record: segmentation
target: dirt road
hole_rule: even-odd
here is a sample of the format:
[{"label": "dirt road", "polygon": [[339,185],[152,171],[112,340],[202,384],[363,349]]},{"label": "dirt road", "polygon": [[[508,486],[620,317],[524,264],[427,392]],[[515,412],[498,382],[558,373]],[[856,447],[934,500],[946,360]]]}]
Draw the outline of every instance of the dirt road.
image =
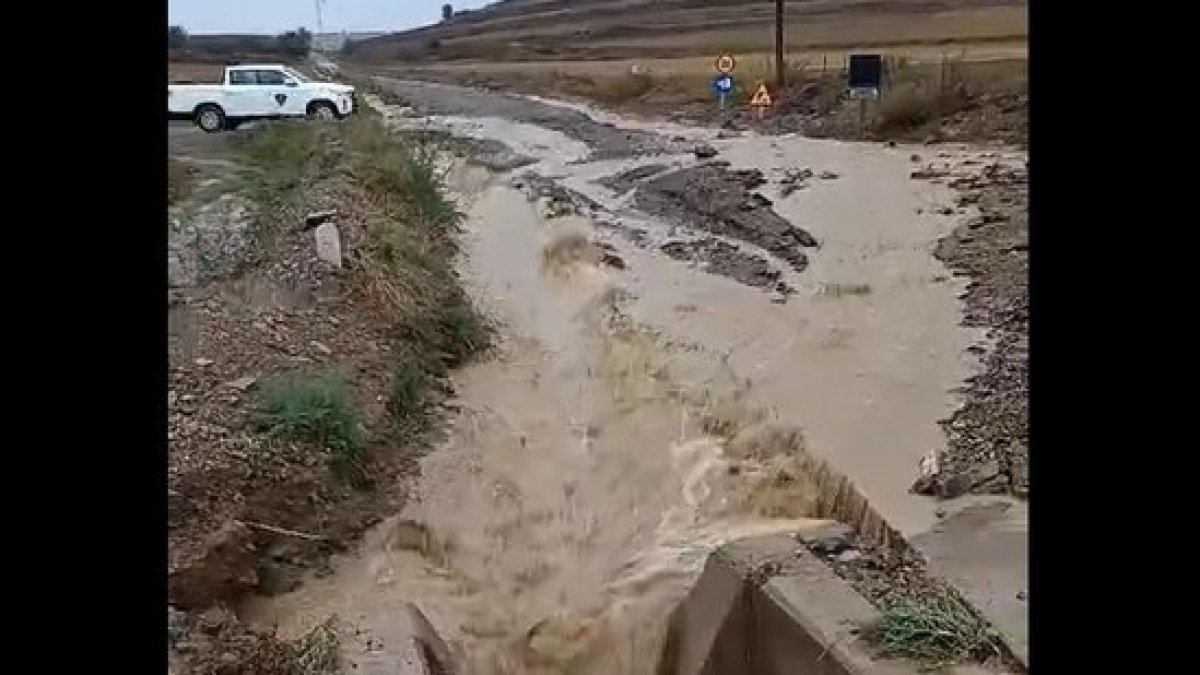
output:
[{"label": "dirt road", "polygon": [[[360,551],[288,596],[251,601],[243,613],[297,635],[334,612],[358,625],[357,672],[385,672],[388,653],[389,606],[411,599],[481,672],[512,672],[540,664],[583,663],[589,672],[650,672],[664,615],[686,590],[711,547],[749,533],[803,529],[818,515],[821,489],[785,463],[807,451],[847,476],[883,519],[908,537],[931,531],[938,521],[933,500],[909,492],[922,458],[947,445],[939,425],[960,403],[954,391],[975,371],[967,348],[983,335],[961,325],[964,286],[934,256],[934,244],[973,214],[945,184],[910,178],[914,170],[973,171],[979,154],[965,149],[887,147],[790,137],[719,137],[715,130],[640,124],[584,109],[439,85],[383,80],[390,124],[502,144],[529,163],[505,174],[458,165],[449,178],[468,217],[463,271],[478,299],[503,324],[506,340],[497,359],[460,372],[455,383],[463,409],[444,447],[425,461],[414,504],[376,530]],[[992,163],[1021,163],[1023,156],[1000,154]]]}]

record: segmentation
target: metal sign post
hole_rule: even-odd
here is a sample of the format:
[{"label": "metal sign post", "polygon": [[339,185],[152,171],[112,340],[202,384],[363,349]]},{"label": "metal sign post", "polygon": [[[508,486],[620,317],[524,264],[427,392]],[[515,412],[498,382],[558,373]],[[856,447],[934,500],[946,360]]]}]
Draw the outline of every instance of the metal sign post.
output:
[{"label": "metal sign post", "polygon": [[749,104],[756,109],[758,120],[762,121],[766,107],[772,106],[772,100],[765,83],[760,82]]},{"label": "metal sign post", "polygon": [[732,75],[726,73],[722,73],[715,76],[712,81],[711,87],[715,95],[718,97],[720,108],[724,110],[727,106],[728,98],[734,87],[734,83]]},{"label": "metal sign post", "polygon": [[716,59],[715,66],[718,73],[711,82],[711,88],[714,94],[718,97],[720,109],[724,110],[728,104],[728,100],[734,88],[734,81],[732,73],[737,63],[732,55],[722,54]]}]

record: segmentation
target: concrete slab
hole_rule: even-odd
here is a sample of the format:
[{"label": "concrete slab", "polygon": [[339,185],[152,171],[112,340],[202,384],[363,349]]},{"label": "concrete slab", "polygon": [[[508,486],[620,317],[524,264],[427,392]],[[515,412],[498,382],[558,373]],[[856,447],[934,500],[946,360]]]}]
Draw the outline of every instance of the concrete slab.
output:
[{"label": "concrete slab", "polygon": [[[876,609],[803,546],[788,536],[771,536],[739,540],[713,552],[695,588],[671,617],[666,644],[657,671],[659,675],[914,675],[920,669],[910,662],[875,659],[856,631],[879,617]],[[954,675],[964,675],[973,670],[955,670]]]},{"label": "concrete slab", "polygon": [[1026,599],[1028,584],[1028,507],[1026,502],[999,498],[973,498],[948,504],[950,513],[930,532],[913,537],[910,541],[928,560],[930,572],[951,582],[997,629],[1013,654],[1024,664],[1028,666],[1028,605]]}]

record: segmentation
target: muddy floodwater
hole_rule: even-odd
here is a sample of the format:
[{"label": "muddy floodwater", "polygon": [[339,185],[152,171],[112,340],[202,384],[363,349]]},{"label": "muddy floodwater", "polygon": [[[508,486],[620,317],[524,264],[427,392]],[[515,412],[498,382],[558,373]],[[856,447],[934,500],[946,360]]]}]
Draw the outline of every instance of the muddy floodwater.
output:
[{"label": "muddy floodwater", "polygon": [[[415,602],[473,673],[589,672],[652,673],[667,615],[693,582],[709,551],[726,541],[757,533],[799,531],[815,526],[812,485],[788,471],[789,454],[808,452],[848,476],[886,521],[908,536],[924,532],[935,523],[932,501],[909,493],[921,457],[946,443],[937,423],[954,409],[956,389],[973,368],[963,353],[976,337],[960,326],[960,286],[931,255],[933,244],[964,216],[935,212],[951,199],[943,186],[910,180],[911,150],[798,138],[716,138],[713,131],[675,127],[643,153],[635,143],[650,131],[629,120],[589,117],[580,109],[548,126],[498,112],[459,110],[440,98],[438,115],[421,117],[389,109],[397,126],[432,124],[460,135],[498,141],[533,161],[528,170],[596,203],[595,213],[550,213],[509,175],[456,164],[447,180],[467,216],[462,270],[479,304],[496,319],[503,335],[496,356],[452,376],[460,407],[444,444],[424,459],[405,510],[370,532],[359,550],[334,561],[333,572],[280,597],[253,599],[241,612],[291,637],[336,614],[346,623],[346,657],[360,673],[389,673],[389,649],[401,627],[388,622],[402,602]],[[637,209],[631,197],[604,186],[602,179],[649,163],[682,170],[698,160],[683,148],[695,140],[712,144],[733,169],[758,168],[775,213],[816,237],[806,270],[797,272],[747,243],[733,242],[740,250],[768,261],[795,292],[782,297],[663,254],[661,243],[697,234]],[[596,152],[608,131],[573,135],[571,124],[636,129],[611,152]],[[804,187],[784,196],[777,184],[796,166],[814,170]],[[595,253],[602,244],[622,265],[603,264]]]}]

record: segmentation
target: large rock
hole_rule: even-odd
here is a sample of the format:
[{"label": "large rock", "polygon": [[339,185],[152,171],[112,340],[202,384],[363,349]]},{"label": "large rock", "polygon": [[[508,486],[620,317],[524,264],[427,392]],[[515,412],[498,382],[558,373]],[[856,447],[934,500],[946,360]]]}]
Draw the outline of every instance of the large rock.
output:
[{"label": "large rock", "polygon": [[170,286],[177,288],[192,287],[235,272],[254,257],[255,243],[252,229],[253,215],[249,202],[241,195],[227,193],[214,201],[186,211],[176,211],[168,226],[168,272]]},{"label": "large rock", "polygon": [[340,269],[342,265],[342,255],[340,234],[335,224],[331,222],[324,222],[314,230],[317,257],[328,264]]}]

